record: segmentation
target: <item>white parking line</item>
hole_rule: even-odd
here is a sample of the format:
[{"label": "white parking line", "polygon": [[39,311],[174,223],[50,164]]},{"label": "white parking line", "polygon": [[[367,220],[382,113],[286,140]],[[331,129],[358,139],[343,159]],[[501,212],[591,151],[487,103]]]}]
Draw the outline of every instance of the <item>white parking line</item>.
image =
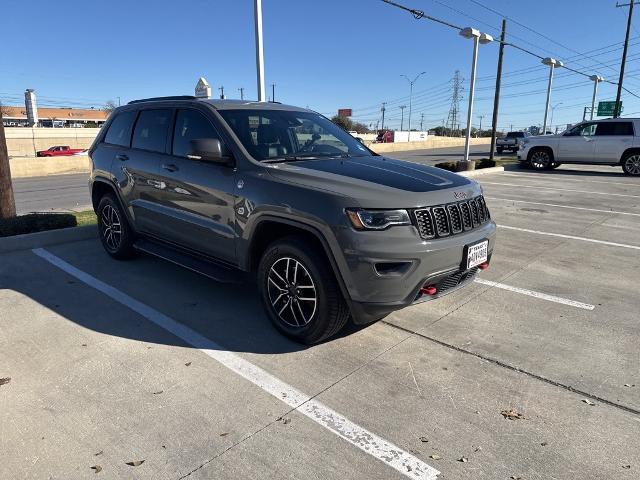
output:
[{"label": "white parking line", "polygon": [[640,216],[640,213],[623,212],[619,211],[612,210],[596,209],[583,207],[579,207],[564,205],[519,200],[506,198],[486,196],[483,198],[487,199],[501,201],[507,201],[517,203],[522,203],[545,206],[562,208],[579,210],[590,211],[601,213],[635,216]]},{"label": "white parking line", "polygon": [[640,246],[611,242],[594,239],[583,237],[540,231],[510,226],[502,225],[499,224],[498,227],[501,228],[519,231],[536,234],[563,238],[576,240],[618,247],[640,250]]},{"label": "white parking line", "polygon": [[640,183],[634,183],[614,182],[599,180],[582,179],[572,178],[565,178],[569,175],[537,174],[519,174],[503,172],[502,176],[515,177],[528,178],[550,180],[569,181],[574,182],[595,183],[624,186],[631,187],[640,187]]},{"label": "white parking line", "polygon": [[498,288],[517,293],[548,301],[566,305],[587,310],[594,310],[595,306],[593,305],[580,302],[552,295],[508,285],[478,278],[476,278],[475,282],[480,284]]},{"label": "white parking line", "polygon": [[522,188],[529,188],[549,190],[568,192],[583,193],[591,194],[596,195],[605,195],[621,197],[625,197],[640,198],[640,195],[621,194],[615,193],[600,192],[577,190],[570,189],[558,187],[552,187],[538,186],[506,183],[481,181],[481,185],[493,185],[508,186]]},{"label": "white parking line", "polygon": [[147,305],[138,301],[112,286],[101,281],[87,273],[80,270],[42,248],[32,250],[35,254],[86,284],[125,306],[198,349],[235,373],[243,377],[328,430],[410,478],[424,480],[436,480],[440,472],[412,455],[373,433],[354,423],[342,415],[237,355],[224,349],[213,341]]}]

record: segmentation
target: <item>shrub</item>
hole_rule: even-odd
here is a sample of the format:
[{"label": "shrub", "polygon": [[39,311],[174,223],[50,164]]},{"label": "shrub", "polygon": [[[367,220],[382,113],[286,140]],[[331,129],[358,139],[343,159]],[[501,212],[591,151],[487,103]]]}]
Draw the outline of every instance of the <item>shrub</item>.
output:
[{"label": "shrub", "polygon": [[33,213],[6,219],[0,219],[0,237],[4,237],[17,235],[77,226],[76,218],[73,214],[63,213]]}]

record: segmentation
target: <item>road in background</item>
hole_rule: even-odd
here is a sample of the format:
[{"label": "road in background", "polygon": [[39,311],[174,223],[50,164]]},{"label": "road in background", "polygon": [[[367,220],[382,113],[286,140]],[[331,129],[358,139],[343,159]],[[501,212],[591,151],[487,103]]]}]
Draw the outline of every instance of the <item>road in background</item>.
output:
[{"label": "road in background", "polygon": [[91,209],[88,186],[88,173],[84,173],[13,179],[13,185],[18,215],[34,212],[61,211],[81,211]]},{"label": "road in background", "polygon": [[[437,163],[462,160],[464,155],[464,146],[459,146],[455,147],[437,148],[394,152],[385,153],[384,155],[393,158],[430,165],[433,165]],[[472,145],[470,148],[470,155],[471,159],[476,160],[489,157],[489,145]]]},{"label": "road in background", "polygon": [[[20,178],[13,180],[14,191],[16,200],[17,213],[22,214],[33,212],[58,211],[79,211],[91,209],[91,205],[87,183],[88,174],[66,174],[40,177]],[[453,147],[394,152],[389,152],[384,156],[430,165],[442,162],[462,160],[464,146]],[[488,145],[471,146],[470,154],[473,159],[485,158],[489,156]]]}]

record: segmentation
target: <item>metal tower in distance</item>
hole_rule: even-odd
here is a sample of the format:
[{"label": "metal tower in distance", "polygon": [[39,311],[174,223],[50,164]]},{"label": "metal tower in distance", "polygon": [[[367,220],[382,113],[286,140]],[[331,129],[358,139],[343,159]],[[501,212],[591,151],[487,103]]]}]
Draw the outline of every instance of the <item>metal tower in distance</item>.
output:
[{"label": "metal tower in distance", "polygon": [[459,103],[462,98],[462,89],[461,84],[463,80],[460,76],[459,70],[456,70],[452,80],[452,89],[451,104],[447,119],[446,126],[450,131],[452,135],[455,130],[459,130],[458,126],[459,118],[458,120],[459,112]]}]

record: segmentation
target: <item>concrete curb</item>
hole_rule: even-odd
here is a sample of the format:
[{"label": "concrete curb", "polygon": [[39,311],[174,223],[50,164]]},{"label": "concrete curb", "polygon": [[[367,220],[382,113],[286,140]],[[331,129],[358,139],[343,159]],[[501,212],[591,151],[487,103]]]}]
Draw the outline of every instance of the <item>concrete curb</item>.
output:
[{"label": "concrete curb", "polygon": [[46,231],[0,238],[0,254],[15,251],[24,250],[70,242],[98,238],[97,225],[89,225],[87,226],[66,228],[62,229]]},{"label": "concrete curb", "polygon": [[475,170],[456,172],[460,175],[467,177],[471,177],[471,178],[482,175],[487,174],[503,172],[505,169],[502,165],[497,167],[492,167]]}]

